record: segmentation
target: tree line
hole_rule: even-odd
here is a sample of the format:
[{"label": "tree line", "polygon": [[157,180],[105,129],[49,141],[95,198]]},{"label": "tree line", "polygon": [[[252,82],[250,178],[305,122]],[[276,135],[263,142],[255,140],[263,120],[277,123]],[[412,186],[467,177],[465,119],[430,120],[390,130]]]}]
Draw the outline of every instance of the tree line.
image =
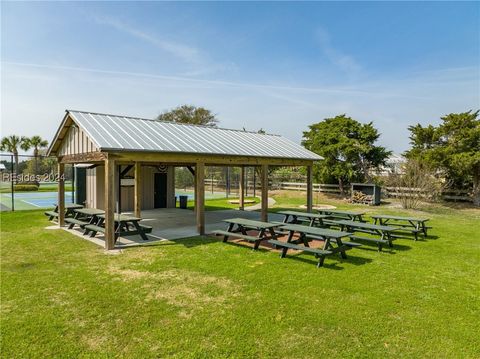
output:
[{"label": "tree line", "polygon": [[[409,126],[411,148],[403,154],[407,160],[403,181],[414,179],[420,175],[435,178],[442,181],[446,187],[460,189],[471,188],[475,205],[480,206],[480,126],[479,111],[468,111],[461,113],[452,113],[442,117],[439,126],[429,125],[424,127],[420,124]],[[343,193],[351,182],[372,181],[374,173],[387,165],[387,160],[392,152],[384,147],[376,144],[381,135],[371,122],[363,123],[342,114],[335,117],[324,119],[311,125],[303,133],[302,146],[325,158],[314,165],[314,177],[316,181],[324,183],[337,183]],[[189,105],[183,105],[164,112],[157,116],[156,120],[213,127],[217,127],[219,121],[216,114],[206,108]],[[13,135],[2,138],[0,145],[0,150],[12,153],[15,159],[15,167],[18,171],[18,154],[19,148],[26,151],[32,149],[35,162],[35,171],[38,171],[38,159],[41,150],[47,147],[48,143],[39,136],[25,137]],[[258,133],[266,133],[261,128]]]}]

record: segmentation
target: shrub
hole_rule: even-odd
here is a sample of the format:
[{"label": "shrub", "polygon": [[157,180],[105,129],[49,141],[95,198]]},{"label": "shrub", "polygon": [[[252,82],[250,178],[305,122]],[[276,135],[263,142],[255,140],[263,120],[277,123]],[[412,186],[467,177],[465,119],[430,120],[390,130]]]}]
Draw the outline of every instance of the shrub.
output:
[{"label": "shrub", "polygon": [[14,191],[38,191],[39,186],[34,184],[18,184],[14,185]]},{"label": "shrub", "polygon": [[399,200],[403,208],[408,209],[418,209],[422,201],[434,201],[438,199],[444,186],[436,177],[434,171],[424,164],[415,160],[409,160],[404,166],[404,173],[400,174],[394,174],[390,175],[388,182],[397,191],[396,196]]}]

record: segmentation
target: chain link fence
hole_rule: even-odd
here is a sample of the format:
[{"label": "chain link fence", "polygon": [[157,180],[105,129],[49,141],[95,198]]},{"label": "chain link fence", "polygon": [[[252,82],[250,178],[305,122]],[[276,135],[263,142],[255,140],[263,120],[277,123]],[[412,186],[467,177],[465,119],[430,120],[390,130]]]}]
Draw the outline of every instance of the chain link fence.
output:
[{"label": "chain link fence", "polygon": [[[57,159],[54,157],[49,157],[42,155],[35,156],[25,155],[0,154],[0,211],[29,210],[54,207],[57,201],[58,195],[58,172]],[[73,166],[69,165],[65,169],[65,194],[66,202],[75,202],[75,191],[74,182],[75,172]]]}]

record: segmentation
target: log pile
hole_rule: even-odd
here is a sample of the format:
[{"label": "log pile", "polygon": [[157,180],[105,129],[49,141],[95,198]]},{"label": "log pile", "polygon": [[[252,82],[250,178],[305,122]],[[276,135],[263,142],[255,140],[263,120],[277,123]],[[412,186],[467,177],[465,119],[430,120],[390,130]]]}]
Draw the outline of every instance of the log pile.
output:
[{"label": "log pile", "polygon": [[373,200],[373,196],[372,195],[368,195],[360,191],[353,191],[350,200],[351,203],[358,203],[367,204],[371,204]]}]

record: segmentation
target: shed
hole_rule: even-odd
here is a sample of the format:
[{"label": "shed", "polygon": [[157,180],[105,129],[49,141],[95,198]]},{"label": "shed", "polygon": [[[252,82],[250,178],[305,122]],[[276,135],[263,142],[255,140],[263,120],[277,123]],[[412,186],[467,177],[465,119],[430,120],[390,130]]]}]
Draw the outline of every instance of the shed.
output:
[{"label": "shed", "polygon": [[[165,173],[164,183],[167,189],[164,206],[172,206],[171,188],[175,186],[172,180],[171,169],[177,166],[190,167],[195,177],[195,211],[198,234],[205,234],[204,201],[204,176],[205,166],[237,166],[241,168],[240,183],[243,184],[244,166],[257,166],[261,168],[262,198],[261,219],[268,221],[268,166],[307,166],[307,206],[310,210],[313,202],[312,179],[312,168],[314,161],[322,160],[320,156],[281,136],[237,130],[174,123],[141,118],[71,110],[66,110],[65,115],[52,141],[47,154],[58,158],[59,175],[63,174],[65,164],[89,164],[95,167],[95,176],[87,177],[87,198],[89,198],[88,191],[95,191],[89,197],[96,200],[86,205],[105,209],[105,249],[113,249],[114,245],[113,216],[116,209],[120,212],[121,206],[116,200],[123,177],[131,185],[133,209],[137,217],[141,217],[141,210],[151,204],[152,188],[149,184],[152,179],[152,173]],[[62,179],[59,183],[58,203],[59,207],[59,225],[64,226],[63,210],[64,206],[64,183]],[[241,187],[239,205],[243,209],[244,192]]]}]

